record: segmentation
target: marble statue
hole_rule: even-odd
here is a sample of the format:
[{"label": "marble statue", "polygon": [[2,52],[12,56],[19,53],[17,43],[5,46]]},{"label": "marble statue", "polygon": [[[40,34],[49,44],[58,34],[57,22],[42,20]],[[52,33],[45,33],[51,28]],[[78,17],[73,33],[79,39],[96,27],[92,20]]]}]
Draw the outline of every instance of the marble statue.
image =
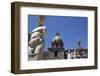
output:
[{"label": "marble statue", "polygon": [[45,26],[41,26],[36,28],[32,31],[31,37],[29,43],[29,56],[33,57],[41,53],[43,53],[44,45],[45,41],[44,43],[44,37],[46,33],[46,27]]}]

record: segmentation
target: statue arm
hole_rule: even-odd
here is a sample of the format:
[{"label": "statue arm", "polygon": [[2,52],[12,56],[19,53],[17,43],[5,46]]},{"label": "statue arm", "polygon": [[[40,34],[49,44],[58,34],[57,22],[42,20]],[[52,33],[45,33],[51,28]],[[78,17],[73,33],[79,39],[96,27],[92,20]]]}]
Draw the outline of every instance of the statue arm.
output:
[{"label": "statue arm", "polygon": [[40,37],[40,33],[38,32],[34,32],[31,36],[31,38],[29,42],[29,46],[32,47],[36,46],[42,43],[43,41],[44,40]]}]

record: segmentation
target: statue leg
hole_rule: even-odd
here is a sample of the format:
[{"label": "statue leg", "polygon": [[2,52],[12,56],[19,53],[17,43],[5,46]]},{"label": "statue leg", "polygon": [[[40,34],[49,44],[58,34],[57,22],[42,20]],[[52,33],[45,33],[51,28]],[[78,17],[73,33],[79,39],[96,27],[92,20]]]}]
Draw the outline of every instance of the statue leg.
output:
[{"label": "statue leg", "polygon": [[43,48],[43,44],[39,45],[37,45],[37,48],[36,46],[34,53],[36,53],[37,54],[42,52]]},{"label": "statue leg", "polygon": [[35,49],[35,53],[34,51],[35,57],[37,54],[38,58],[37,60],[43,60],[43,45],[41,44],[42,45],[38,45]]}]

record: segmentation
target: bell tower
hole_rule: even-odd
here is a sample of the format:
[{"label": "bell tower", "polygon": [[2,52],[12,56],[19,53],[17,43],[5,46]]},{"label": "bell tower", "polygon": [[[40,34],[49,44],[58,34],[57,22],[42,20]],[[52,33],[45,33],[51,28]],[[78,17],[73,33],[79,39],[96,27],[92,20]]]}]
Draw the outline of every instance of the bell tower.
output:
[{"label": "bell tower", "polygon": [[81,46],[81,42],[79,36],[77,39],[77,48],[80,48]]}]

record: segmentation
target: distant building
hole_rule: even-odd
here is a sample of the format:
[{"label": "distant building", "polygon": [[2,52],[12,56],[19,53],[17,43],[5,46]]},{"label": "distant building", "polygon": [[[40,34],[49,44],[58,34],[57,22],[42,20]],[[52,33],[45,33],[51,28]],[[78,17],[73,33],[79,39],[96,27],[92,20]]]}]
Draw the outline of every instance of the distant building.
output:
[{"label": "distant building", "polygon": [[77,59],[84,58],[88,58],[88,50],[84,48],[78,48],[74,49],[69,49],[65,50],[65,54],[64,52],[65,56],[65,59]]},{"label": "distant building", "polygon": [[79,38],[77,40],[77,47],[74,49],[69,49],[65,50],[65,54],[64,52],[65,55],[65,59],[77,59],[84,58],[88,58],[88,52],[87,48],[82,48],[81,46],[81,42]]}]

